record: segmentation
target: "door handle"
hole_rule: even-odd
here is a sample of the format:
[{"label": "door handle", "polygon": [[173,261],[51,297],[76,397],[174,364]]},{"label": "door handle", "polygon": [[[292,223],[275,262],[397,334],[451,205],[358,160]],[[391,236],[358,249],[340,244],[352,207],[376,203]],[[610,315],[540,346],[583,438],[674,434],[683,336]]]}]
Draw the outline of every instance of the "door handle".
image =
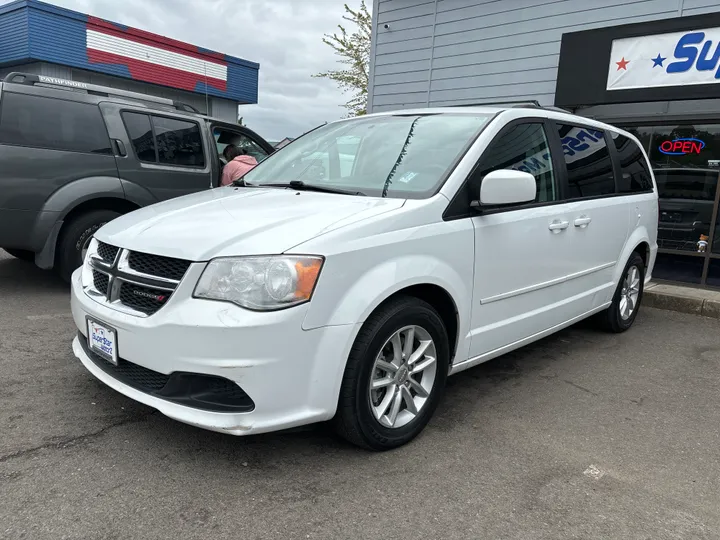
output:
[{"label": "door handle", "polygon": [[128,155],[127,154],[124,143],[121,140],[117,139],[113,139],[112,142],[114,143],[116,150],[116,154],[121,157],[125,157]]},{"label": "door handle", "polygon": [[561,221],[562,220],[555,220],[550,223],[548,227],[552,232],[556,234],[563,230],[568,228],[569,224],[569,222],[565,220]]},{"label": "door handle", "polygon": [[574,225],[577,227],[583,228],[587,227],[590,223],[591,222],[591,218],[583,215],[574,220]]}]

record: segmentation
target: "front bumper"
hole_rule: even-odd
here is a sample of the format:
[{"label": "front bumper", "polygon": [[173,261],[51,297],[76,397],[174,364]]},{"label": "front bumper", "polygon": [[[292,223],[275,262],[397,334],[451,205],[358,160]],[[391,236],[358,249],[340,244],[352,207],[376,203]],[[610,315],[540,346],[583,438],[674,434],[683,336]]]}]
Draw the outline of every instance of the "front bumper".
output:
[{"label": "front bumper", "polygon": [[80,269],[73,274],[71,300],[73,318],[80,333],[87,338],[87,316],[116,329],[119,356],[122,360],[164,375],[183,372],[212,375],[233,381],[253,400],[254,408],[249,412],[217,412],[179,404],[133,387],[98,366],[97,360],[90,357],[78,337],[73,342],[73,352],[92,374],[107,385],[130,398],[154,408],[169,417],[185,423],[212,430],[237,435],[262,433],[330,419],[334,415],[345,365],[358,325],[333,326],[306,331],[301,328],[308,305],[270,313],[252,312],[230,304],[192,298],[192,290],[203,265],[193,265],[178,288],[161,310],[147,318],[137,317],[115,310],[88,297],[82,289]]}]

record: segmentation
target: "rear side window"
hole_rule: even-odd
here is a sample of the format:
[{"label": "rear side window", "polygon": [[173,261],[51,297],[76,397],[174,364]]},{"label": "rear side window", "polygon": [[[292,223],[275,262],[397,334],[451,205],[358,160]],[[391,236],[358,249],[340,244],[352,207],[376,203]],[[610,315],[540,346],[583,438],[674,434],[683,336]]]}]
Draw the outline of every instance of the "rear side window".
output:
[{"label": "rear side window", "polygon": [[122,116],[129,136],[138,159],[143,162],[156,163],[186,167],[205,167],[205,161],[201,133],[198,123],[139,113],[123,112]]},{"label": "rear side window", "polygon": [[618,191],[621,193],[636,193],[652,191],[653,187],[652,182],[652,178],[647,163],[639,146],[632,140],[627,137],[618,134],[614,139],[614,143],[617,150],[621,169],[621,173],[618,183]]},{"label": "rear side window", "polygon": [[204,167],[205,163],[202,145],[202,139],[199,127],[197,123],[161,117],[153,116],[152,118],[160,164],[196,167]]},{"label": "rear side window", "polygon": [[611,157],[604,138],[604,132],[591,128],[559,124],[558,129],[568,174],[568,191],[567,198],[572,199],[610,195],[615,193],[615,183]]},{"label": "rear side window", "polygon": [[2,109],[0,113],[0,143],[38,148],[87,153],[111,154],[109,136],[99,108],[95,105],[14,93],[4,93],[2,100]]},{"label": "rear side window", "polygon": [[137,157],[140,161],[157,163],[156,147],[149,115],[132,113],[123,113],[123,119]]}]

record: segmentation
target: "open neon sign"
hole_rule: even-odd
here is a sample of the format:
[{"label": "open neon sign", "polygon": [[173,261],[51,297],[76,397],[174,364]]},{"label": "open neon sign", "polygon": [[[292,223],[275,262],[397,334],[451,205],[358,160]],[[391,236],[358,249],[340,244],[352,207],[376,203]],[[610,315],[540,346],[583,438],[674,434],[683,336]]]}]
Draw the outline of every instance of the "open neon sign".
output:
[{"label": "open neon sign", "polygon": [[680,138],[678,139],[670,140],[662,142],[659,147],[660,152],[667,155],[676,155],[699,154],[705,146],[704,141],[693,138]]}]

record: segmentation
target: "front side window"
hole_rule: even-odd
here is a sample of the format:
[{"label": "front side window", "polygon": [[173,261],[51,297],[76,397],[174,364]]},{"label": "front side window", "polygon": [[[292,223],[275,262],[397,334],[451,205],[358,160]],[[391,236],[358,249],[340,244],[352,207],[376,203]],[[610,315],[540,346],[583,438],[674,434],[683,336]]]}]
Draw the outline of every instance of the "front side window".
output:
[{"label": "front side window", "polygon": [[252,156],[259,162],[263,161],[269,154],[254,141],[244,134],[219,128],[215,128],[213,132],[215,139],[218,156],[224,161],[223,152],[228,145],[232,144],[245,151],[246,154]]},{"label": "front side window", "polygon": [[101,113],[97,105],[81,103],[8,92],[3,94],[0,118],[0,143],[38,148],[86,153],[111,154],[108,132]]},{"label": "front side window", "polygon": [[536,178],[537,192],[535,202],[550,202],[558,199],[557,185],[548,142],[543,124],[539,123],[523,123],[515,126],[501,135],[492,142],[484,153],[469,185],[470,192],[467,196],[471,199],[477,199],[482,179],[485,175],[495,170],[504,169],[514,169],[532,174]]},{"label": "front side window", "polygon": [[638,145],[632,140],[622,135],[617,134],[614,140],[615,147],[617,151],[620,163],[621,171],[618,187],[619,193],[636,193],[650,191],[653,189],[652,180],[648,166],[644,156]]},{"label": "front side window", "polygon": [[615,183],[611,157],[605,141],[604,132],[593,128],[558,124],[558,129],[568,174],[568,198],[573,199],[611,195],[615,193]]},{"label": "front side window", "polygon": [[301,181],[308,185],[316,185],[358,192],[373,196],[404,198],[423,198],[431,196],[438,189],[457,160],[469,147],[485,123],[491,118],[489,114],[449,114],[398,115],[359,118],[329,124],[307,134],[268,158],[244,177],[246,184],[258,185]]}]

